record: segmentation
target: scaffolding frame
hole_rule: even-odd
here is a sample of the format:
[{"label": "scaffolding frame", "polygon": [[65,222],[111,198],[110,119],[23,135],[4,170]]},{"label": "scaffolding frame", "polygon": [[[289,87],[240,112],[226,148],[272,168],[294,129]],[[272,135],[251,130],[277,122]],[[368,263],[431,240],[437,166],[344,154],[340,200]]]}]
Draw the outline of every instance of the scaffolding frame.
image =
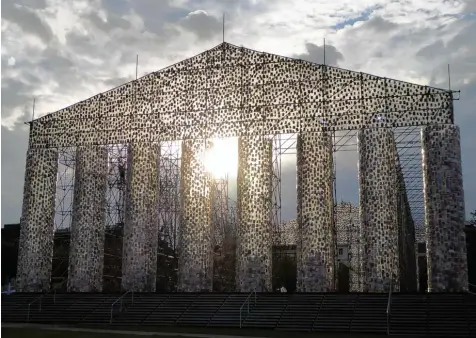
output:
[{"label": "scaffolding frame", "polygon": [[[401,248],[400,271],[406,271],[406,266],[417,262],[408,262],[407,256],[416,250],[410,243],[414,242],[415,246],[419,243],[424,241],[425,236],[424,221],[423,178],[421,156],[421,126],[409,126],[393,128],[397,151],[399,167],[399,178],[398,189],[399,193],[398,206],[399,210],[398,221],[400,226],[407,225],[406,236],[400,244]],[[357,233],[353,230],[354,220],[350,219],[347,225],[341,229],[337,229],[337,207],[339,203],[348,203],[349,196],[341,196],[342,200],[336,195],[338,182],[337,173],[338,160],[336,160],[338,152],[357,152],[357,130],[336,131],[331,131],[333,138],[333,184],[334,206],[335,257],[337,268],[338,252],[338,232],[346,232],[348,245],[359,245],[360,241]],[[276,233],[274,245],[279,245],[283,240],[283,233],[286,229],[287,222],[282,222],[281,209],[282,211],[281,187],[282,155],[296,155],[297,133],[287,135],[275,135],[273,145],[273,222]],[[354,273],[360,274],[358,267],[347,265]],[[337,270],[334,279],[337,284]],[[408,282],[403,286],[407,288]]]},{"label": "scaffolding frame", "polygon": [[[53,116],[47,115],[32,121],[29,145],[31,149],[55,147],[60,151],[60,166],[58,178],[55,223],[55,232],[64,234],[71,221],[71,202],[67,196],[71,195],[74,179],[74,151],[68,150],[76,146],[122,141],[114,150],[109,149],[109,154],[117,154],[111,165],[108,177],[107,231],[120,241],[124,222],[124,182],[126,161],[124,152],[130,135],[142,135],[152,130],[156,131],[147,141],[167,141],[171,139],[206,138],[213,136],[232,136],[252,134],[258,130],[264,138],[268,133],[273,139],[273,156],[272,215],[273,229],[279,233],[282,222],[281,175],[282,168],[281,155],[295,151],[295,146],[283,146],[283,132],[291,133],[287,141],[295,137],[295,129],[317,128],[334,134],[334,155],[339,151],[353,151],[356,129],[362,126],[389,126],[393,128],[408,202],[415,228],[417,242],[424,237],[423,224],[423,203],[420,142],[420,127],[427,123],[423,117],[415,122],[406,119],[406,114],[412,115],[413,111],[425,112],[428,122],[440,113],[440,122],[453,123],[452,101],[454,92],[363,74],[325,65],[319,65],[259,52],[224,43],[191,59],[111,90],[58,112]],[[159,113],[149,123],[140,123],[150,113],[140,113],[138,105],[148,101],[152,105],[153,101],[148,90],[140,91],[140,85],[151,90],[151,83],[164,78],[168,81],[177,74],[196,75],[203,71],[207,80],[218,64],[218,59],[223,63],[222,68],[227,71],[239,67],[241,79],[218,88],[223,91],[234,90],[246,95],[247,87],[243,84],[244,70],[248,67],[264,73],[267,67],[301,67],[305,70],[314,70],[314,75],[297,75],[292,80],[274,79],[255,84],[255,90],[264,92],[267,86],[291,91],[296,97],[293,102],[284,101],[285,94],[281,96],[282,102],[265,102],[253,119],[231,119],[232,128],[226,119],[238,111],[242,114],[244,101],[241,94],[239,106],[208,108],[209,87],[205,95],[207,104],[205,112],[211,114],[210,124],[207,118],[204,125],[201,119],[204,110],[193,108],[186,111],[170,110],[164,113],[177,113],[177,121],[162,123]],[[161,195],[166,206],[161,216],[161,240],[171,246],[174,252],[177,247],[176,232],[179,225],[176,221],[178,192],[180,163],[176,153],[166,146],[170,153],[167,159],[165,178],[161,180],[167,193]],[[100,115],[109,110],[110,105],[123,105],[135,114],[127,133],[122,134],[107,123],[109,117]],[[180,101],[182,95],[186,96],[194,90],[182,88],[165,100],[164,105],[172,105],[174,100]],[[301,116],[294,112],[304,107],[311,108],[312,115]],[[236,65],[225,57],[237,52],[234,61],[240,57],[245,58]],[[317,91],[307,97],[303,91],[304,84]],[[114,115],[113,126],[130,115]],[[236,216],[236,206],[229,206],[230,219]],[[78,133],[69,133],[70,124],[78,125]],[[116,250],[107,254],[116,258],[123,252]],[[223,109],[224,116],[216,116],[214,109]],[[64,261],[65,257],[58,254],[53,259]],[[355,125],[349,125],[345,120],[356,120]],[[334,192],[336,191],[337,179],[334,174]],[[275,113],[281,110],[285,112],[276,118]],[[329,86],[329,81],[335,81],[336,86]],[[300,123],[301,127],[285,127]],[[334,193],[334,205],[338,202]],[[200,66],[194,68],[194,61]],[[334,173],[337,165],[334,160]],[[83,113],[91,118],[84,118]],[[226,125],[233,131],[226,130]],[[111,244],[115,248],[119,245]]]},{"label": "scaffolding frame", "polygon": [[[161,290],[172,291],[176,288],[177,251],[179,247],[178,234],[180,227],[180,180],[181,150],[177,142],[171,141],[161,142],[161,155],[159,159],[159,231],[158,268],[157,282]],[[127,157],[128,147],[125,143],[107,146],[108,154],[107,192],[104,262],[104,290],[113,292],[121,289],[122,269],[122,245],[125,214],[125,203],[127,168]],[[76,156],[76,149],[72,147],[63,147],[59,151],[55,214],[55,235],[53,257],[52,283],[60,283],[67,278],[69,257],[70,231],[72,220],[72,214]],[[234,239],[236,234],[237,216],[237,203],[228,196],[229,183],[228,176],[218,179],[211,179],[213,195],[213,226],[216,231],[214,237],[222,243],[227,239]],[[231,285],[226,285],[226,290],[232,290]]]},{"label": "scaffolding frame", "polygon": [[181,151],[180,147],[174,141],[166,141],[161,144],[161,154],[159,160],[159,222],[159,233],[160,239],[170,247],[175,252],[178,246],[178,233],[180,222],[180,173],[181,159],[180,155]]}]

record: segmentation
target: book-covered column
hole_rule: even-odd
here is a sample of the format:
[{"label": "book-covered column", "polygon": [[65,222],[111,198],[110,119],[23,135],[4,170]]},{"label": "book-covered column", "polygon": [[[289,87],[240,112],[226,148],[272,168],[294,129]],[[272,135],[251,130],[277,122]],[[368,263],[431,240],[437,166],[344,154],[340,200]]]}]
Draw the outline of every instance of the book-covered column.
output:
[{"label": "book-covered column", "polygon": [[182,141],[181,186],[182,216],[179,234],[178,275],[178,290],[184,292],[213,291],[213,237],[211,203],[210,178],[205,169],[205,154],[208,148],[207,141],[198,139],[191,139]]},{"label": "book-covered column", "polygon": [[335,246],[336,240],[333,225],[333,178],[332,139],[326,132],[316,132],[298,134],[297,145],[297,209],[298,229],[297,258],[297,287],[300,292],[329,292],[335,290],[334,276],[335,272]]},{"label": "book-covered column", "polygon": [[21,218],[17,275],[17,291],[22,292],[36,292],[45,291],[50,288],[53,249],[56,184],[58,165],[58,150],[50,148],[30,148],[27,153],[25,178],[22,213]]},{"label": "book-covered column", "polygon": [[272,287],[272,140],[258,135],[239,138],[238,153],[239,158],[238,177],[238,215],[239,219],[237,233],[237,262],[236,287],[241,292],[248,292],[255,291],[260,292],[271,291]]},{"label": "book-covered column", "polygon": [[129,145],[127,157],[128,158],[127,169],[125,220],[123,240],[122,289],[143,292],[154,292],[156,288],[158,240],[159,214],[159,167],[160,145],[151,143],[134,143]]},{"label": "book-covered column", "polygon": [[460,131],[458,126],[447,124],[443,125],[428,125],[422,129],[423,167],[426,244],[428,280],[428,292],[463,292],[468,290],[468,273],[465,234],[464,232],[465,214],[462,171],[461,162]]},{"label": "book-covered column", "polygon": [[76,160],[72,217],[69,266],[68,273],[68,290],[74,292],[101,292],[103,283],[106,206],[107,177],[108,169],[108,153],[106,147],[96,146],[79,147],[76,152]]},{"label": "book-covered column", "polygon": [[397,210],[397,201],[398,191],[394,134],[391,128],[369,128],[358,131],[358,141],[359,161],[358,165],[359,179],[359,201],[361,224],[361,234],[362,284],[363,292],[388,292],[393,279],[393,290],[398,292],[400,283],[399,278],[399,258]]}]

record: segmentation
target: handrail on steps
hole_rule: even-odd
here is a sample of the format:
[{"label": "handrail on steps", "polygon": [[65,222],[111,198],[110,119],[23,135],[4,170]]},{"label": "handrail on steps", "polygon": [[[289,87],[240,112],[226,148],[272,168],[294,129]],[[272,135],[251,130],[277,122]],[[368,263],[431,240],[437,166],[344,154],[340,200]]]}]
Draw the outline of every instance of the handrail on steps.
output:
[{"label": "handrail on steps", "polygon": [[39,302],[39,312],[43,311],[42,310],[42,299],[48,294],[52,292],[54,293],[53,300],[54,305],[56,302],[56,291],[68,280],[66,279],[52,289],[48,291],[36,298],[28,304],[27,318],[27,322],[29,322],[31,309],[31,305],[37,302]]},{"label": "handrail on steps", "polygon": [[476,293],[471,291],[471,287],[475,288],[476,291],[476,285],[471,283],[468,283],[468,293],[473,294],[471,295],[476,295]]},{"label": "handrail on steps", "polygon": [[124,297],[130,293],[131,293],[132,298],[131,299],[133,305],[134,299],[134,290],[135,289],[131,288],[122,295],[115,301],[111,304],[110,321],[111,324],[113,320],[113,315],[114,305],[119,302],[120,302],[120,311],[118,312],[122,312],[123,302]]},{"label": "handrail on steps", "polygon": [[390,335],[390,324],[391,306],[392,295],[393,285],[393,279],[394,278],[390,279],[390,286],[388,298],[386,313],[387,332],[387,335]]},{"label": "handrail on steps", "polygon": [[240,308],[240,328],[242,328],[242,312],[243,308],[247,303],[247,311],[248,315],[250,311],[249,304],[250,306],[250,299],[253,294],[254,294],[254,305],[256,305],[257,298],[256,293],[256,291],[251,291]]}]

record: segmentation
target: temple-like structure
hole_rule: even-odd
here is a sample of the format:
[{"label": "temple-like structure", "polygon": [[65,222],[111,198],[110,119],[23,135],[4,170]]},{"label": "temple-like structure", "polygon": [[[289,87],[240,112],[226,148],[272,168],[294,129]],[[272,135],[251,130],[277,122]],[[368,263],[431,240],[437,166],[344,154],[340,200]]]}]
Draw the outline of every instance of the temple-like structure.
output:
[{"label": "temple-like structure", "polygon": [[335,290],[335,218],[333,188],[332,132],[338,130],[358,130],[359,172],[359,220],[353,224],[359,240],[352,244],[352,259],[356,268],[352,271],[353,291],[381,292],[387,290],[391,282],[398,287],[415,269],[410,262],[402,272],[402,260],[414,262],[414,232],[401,215],[406,210],[394,133],[396,127],[421,126],[422,132],[425,221],[430,292],[467,290],[467,267],[464,240],[464,205],[459,128],[453,124],[452,92],[260,52],[222,42],[213,49],[58,111],[31,121],[27,158],[17,280],[19,291],[36,291],[48,289],[50,284],[58,155],[66,146],[76,148],[76,163],[68,285],[70,291],[88,292],[101,290],[104,249],[106,176],[109,164],[106,148],[111,145],[127,145],[126,185],[122,269],[122,287],[128,290],[155,291],[157,275],[157,255],[160,201],[159,195],[160,143],[175,140],[182,140],[181,184],[181,223],[178,241],[178,290],[183,291],[211,291],[213,280],[213,233],[210,179],[205,171],[202,154],[208,147],[208,139],[239,136],[238,200],[238,225],[236,231],[236,286],[238,291],[271,291],[272,251],[272,150],[270,136],[278,134],[297,134],[298,217],[297,222],[297,271],[299,291],[318,292]]}]

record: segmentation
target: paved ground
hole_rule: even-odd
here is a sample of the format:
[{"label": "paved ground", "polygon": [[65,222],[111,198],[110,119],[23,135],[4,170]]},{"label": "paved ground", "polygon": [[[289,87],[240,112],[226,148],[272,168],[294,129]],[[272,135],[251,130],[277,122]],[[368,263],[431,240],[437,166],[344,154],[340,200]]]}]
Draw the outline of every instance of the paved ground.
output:
[{"label": "paved ground", "polygon": [[[176,338],[184,337],[182,338],[282,338],[286,337],[299,338],[358,338],[369,337],[369,335],[349,334],[336,334],[296,332],[288,332],[265,330],[217,329],[219,330],[188,328],[148,328],[148,330],[127,330],[103,329],[76,327],[62,327],[42,325],[26,324],[2,324],[2,337],[9,338],[21,338],[25,337],[38,338],[111,338],[115,337],[120,338],[134,337],[135,338],[145,337]],[[385,335],[370,335],[373,337],[382,337]],[[405,336],[405,338],[409,338],[412,336]],[[393,338],[398,338],[398,336],[393,336]]]},{"label": "paved ground", "polygon": [[[181,337],[186,338],[240,338],[240,336],[228,335],[224,335],[197,333],[175,332],[141,331],[117,330],[78,328],[70,327],[72,328],[50,326],[28,325],[10,325],[4,324],[2,327],[2,336],[15,338],[20,337],[48,338],[59,337],[77,338],[95,337],[104,338],[114,337],[123,338],[128,337],[153,336],[163,338],[177,338]],[[246,338],[261,338],[259,337],[254,337],[246,336]]]}]

